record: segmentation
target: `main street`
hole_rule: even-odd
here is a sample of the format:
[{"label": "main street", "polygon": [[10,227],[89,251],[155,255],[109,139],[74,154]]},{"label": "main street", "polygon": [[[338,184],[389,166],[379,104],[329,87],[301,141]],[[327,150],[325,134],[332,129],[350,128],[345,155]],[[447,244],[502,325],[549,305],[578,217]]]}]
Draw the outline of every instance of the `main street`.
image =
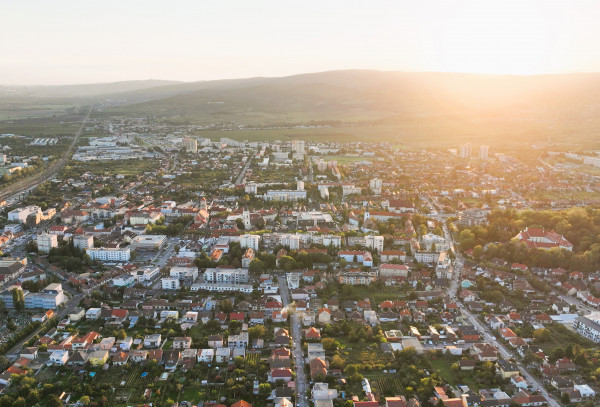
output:
[{"label": "main street", "polygon": [[293,347],[292,351],[295,363],[296,375],[296,382],[297,401],[296,405],[299,407],[308,407],[307,395],[308,385],[304,368],[305,364],[305,360],[302,348],[301,333],[299,316],[296,312],[292,312],[289,307],[291,303],[291,298],[284,273],[278,277],[279,281],[280,294],[284,308],[287,308],[290,315],[290,322]]},{"label": "main street", "polygon": [[251,164],[252,160],[252,155],[248,155],[247,158],[247,160],[243,168],[240,172],[235,182],[235,185],[240,185],[244,179],[245,175]]},{"label": "main street", "polygon": [[[490,328],[486,325],[481,323],[463,304],[457,301],[459,307],[461,312],[469,321],[482,335],[486,342],[495,346],[498,350],[500,356],[507,360],[512,359],[516,359],[516,356],[500,342],[497,339],[492,333]],[[458,252],[454,252],[455,243],[453,237],[449,232],[444,223],[443,228],[445,237],[450,245],[452,252],[457,254],[454,263],[454,271],[452,275],[450,290],[450,296],[455,301],[460,279],[461,270],[464,264],[464,260]],[[548,404],[552,407],[560,407],[560,405],[547,391],[542,383],[535,377],[519,362],[517,366],[522,375],[531,385],[537,391],[548,400]],[[434,207],[430,201],[429,206]]]},{"label": "main street", "polygon": [[[516,359],[516,356],[501,343],[495,337],[487,326],[483,324],[469,311],[459,302],[459,306],[462,313],[478,330],[483,336],[487,343],[493,344],[498,349],[500,356],[507,360],[512,359]],[[555,407],[560,407],[560,405],[546,390],[543,384],[535,377],[519,362],[517,366],[523,377],[532,385],[533,389],[538,391],[547,399],[550,406]]]}]

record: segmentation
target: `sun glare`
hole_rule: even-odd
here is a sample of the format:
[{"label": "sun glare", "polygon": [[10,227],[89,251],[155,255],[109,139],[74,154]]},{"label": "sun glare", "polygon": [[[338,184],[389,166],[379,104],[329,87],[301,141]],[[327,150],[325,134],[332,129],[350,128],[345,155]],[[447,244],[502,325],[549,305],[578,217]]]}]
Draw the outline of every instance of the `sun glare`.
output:
[{"label": "sun glare", "polygon": [[533,4],[503,2],[499,4],[485,1],[469,3],[468,7],[459,8],[454,14],[450,16],[440,35],[438,54],[439,58],[439,70],[451,72],[472,72],[486,74],[538,74],[548,72],[551,64],[549,52],[551,44],[550,31],[541,10]]}]

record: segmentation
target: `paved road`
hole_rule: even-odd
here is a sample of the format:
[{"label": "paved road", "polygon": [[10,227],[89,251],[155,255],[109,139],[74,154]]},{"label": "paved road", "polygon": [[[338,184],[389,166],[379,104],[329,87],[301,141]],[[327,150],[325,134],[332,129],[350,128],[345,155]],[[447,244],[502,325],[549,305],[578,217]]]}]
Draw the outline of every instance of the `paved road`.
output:
[{"label": "paved road", "polygon": [[82,122],[72,141],[61,158],[56,162],[52,164],[44,171],[40,174],[27,178],[9,186],[0,191],[0,200],[5,199],[9,199],[12,201],[22,193],[31,189],[42,183],[51,179],[56,176],[68,161],[71,155],[72,151],[83,131],[84,127],[90,116],[94,106],[92,104],[86,116]]},{"label": "paved road", "polygon": [[[515,355],[494,337],[487,326],[483,324],[461,304],[459,304],[460,309],[464,316],[466,316],[473,325],[480,331],[487,342],[497,347],[500,355],[505,359],[517,359]],[[535,377],[520,363],[518,363],[518,368],[523,376],[532,386],[536,390],[547,399],[550,406],[555,407],[559,407],[562,405],[555,401],[546,390],[542,383]]]},{"label": "paved road", "polygon": [[[307,393],[308,385],[306,375],[304,370],[305,362],[301,341],[302,335],[300,323],[300,319],[297,313],[293,312],[290,317],[291,332],[293,345],[292,353],[295,361],[296,376],[297,406],[300,407],[308,407]],[[280,293],[284,307],[287,307],[291,302],[291,297],[287,285],[285,275],[279,276]]]},{"label": "paved road", "polygon": [[[62,309],[56,310],[56,314],[55,318],[60,321],[68,314],[74,311],[77,306],[81,300],[89,294],[77,294],[70,299]],[[32,339],[36,335],[40,334],[42,327],[40,327],[15,345],[8,351],[6,352],[6,356],[15,355],[21,350],[25,343]]]},{"label": "paved road", "polygon": [[579,309],[583,310],[586,314],[594,313],[598,312],[598,310],[591,307],[584,303],[580,300],[577,298],[569,296],[563,295],[559,296],[559,298],[563,300],[570,305],[574,305]]},{"label": "paved road", "polygon": [[[461,312],[478,330],[483,336],[486,342],[492,344],[498,348],[500,356],[506,359],[516,359],[516,355],[514,354],[495,338],[488,326],[483,324],[469,311],[458,301]],[[459,253],[454,251],[455,243],[452,236],[444,224],[443,228],[444,234],[451,247],[452,252],[456,253],[456,259],[454,263],[454,271],[450,289],[450,295],[453,300],[455,299],[459,284],[461,271],[465,261]],[[522,375],[532,386],[536,390],[547,399],[550,407],[559,407],[562,405],[554,400],[546,390],[542,383],[535,377],[519,362],[518,367]],[[432,202],[428,200],[429,207],[433,208]]]},{"label": "paved road", "polygon": [[242,182],[244,178],[246,173],[250,166],[252,161],[253,154],[251,154],[247,156],[247,160],[243,168],[239,174],[235,182],[235,185],[240,185]]}]

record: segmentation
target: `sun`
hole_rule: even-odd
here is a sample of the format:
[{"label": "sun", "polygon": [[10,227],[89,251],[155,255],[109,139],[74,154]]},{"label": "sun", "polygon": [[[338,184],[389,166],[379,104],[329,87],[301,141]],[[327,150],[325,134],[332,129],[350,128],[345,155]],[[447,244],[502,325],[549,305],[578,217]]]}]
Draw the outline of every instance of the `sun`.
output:
[{"label": "sun", "polygon": [[450,72],[473,72],[485,74],[512,74],[527,75],[544,73],[550,71],[549,51],[552,45],[551,31],[547,25],[546,11],[532,3],[520,2],[513,3],[509,1],[498,3],[490,1],[478,1],[465,4],[450,15],[441,29],[438,44],[438,62],[440,70]]}]

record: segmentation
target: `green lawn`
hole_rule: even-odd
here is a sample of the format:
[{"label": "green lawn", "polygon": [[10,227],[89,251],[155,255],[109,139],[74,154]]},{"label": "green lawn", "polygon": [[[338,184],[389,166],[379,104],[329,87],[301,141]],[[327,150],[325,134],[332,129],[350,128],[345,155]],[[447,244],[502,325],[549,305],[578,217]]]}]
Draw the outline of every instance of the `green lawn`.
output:
[{"label": "green lawn", "polygon": [[467,371],[458,373],[451,370],[451,366],[453,362],[450,362],[443,358],[438,358],[431,361],[431,365],[435,372],[439,374],[446,382],[452,386],[461,385],[466,385],[470,387],[473,391],[478,391],[478,386],[474,377],[472,373]]},{"label": "green lawn", "polygon": [[581,336],[562,325],[557,323],[552,324],[548,324],[545,326],[551,333],[549,342],[539,343],[539,345],[547,354],[556,348],[560,347],[564,348],[569,344],[578,344],[584,348],[598,348],[599,346],[591,341]]}]

